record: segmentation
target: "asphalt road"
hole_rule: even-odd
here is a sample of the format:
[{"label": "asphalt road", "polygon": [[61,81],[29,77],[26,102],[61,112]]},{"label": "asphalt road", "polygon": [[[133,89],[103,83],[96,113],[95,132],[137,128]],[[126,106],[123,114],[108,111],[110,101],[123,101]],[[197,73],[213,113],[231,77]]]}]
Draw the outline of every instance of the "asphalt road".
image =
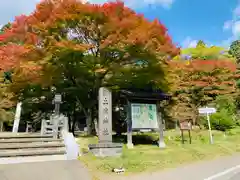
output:
[{"label": "asphalt road", "polygon": [[[218,158],[214,160],[210,161],[204,161],[180,167],[173,169],[169,169],[161,172],[149,173],[144,173],[129,177],[120,175],[99,178],[102,180],[124,180],[128,179],[135,180],[147,180],[145,179],[154,180],[218,180],[240,180],[240,153],[235,155],[226,157]],[[83,166],[81,162],[77,160],[71,161],[61,160],[63,161],[36,162],[32,163],[4,164],[0,165],[0,180],[33,180],[31,179],[40,180],[91,180],[90,174],[89,174],[87,169]]]},{"label": "asphalt road", "polygon": [[229,180],[240,180],[240,172],[237,173],[231,177],[230,178]]},{"label": "asphalt road", "polygon": [[0,165],[0,180],[53,180],[91,180],[90,174],[88,172],[83,166],[80,161],[76,160],[70,161],[64,160],[60,160],[58,161],[38,162],[30,163],[8,164],[4,164]]},{"label": "asphalt road", "polygon": [[[172,169],[169,169],[161,172],[149,173],[144,173],[140,175],[131,176],[131,178],[129,177],[124,176],[120,177],[120,175],[113,178],[116,180],[125,180],[130,178],[132,180],[147,180],[145,179],[154,180],[208,180],[240,180],[240,154],[236,154],[236,155],[225,157],[218,158],[214,160],[208,161],[204,161]],[[103,177],[105,178],[101,178],[101,180],[107,180],[114,179],[109,177],[110,178]]]},{"label": "asphalt road", "polygon": [[240,180],[240,154],[235,155],[227,157],[222,157],[215,160],[209,161],[205,161],[183,167],[178,168],[173,170],[169,170],[168,172],[163,173],[162,178],[165,180],[217,180]]},{"label": "asphalt road", "polygon": [[215,160],[209,161],[205,161],[182,167],[172,170],[163,173],[161,178],[165,180],[217,180],[240,180],[240,154],[237,154],[232,156],[226,157],[222,157]]}]

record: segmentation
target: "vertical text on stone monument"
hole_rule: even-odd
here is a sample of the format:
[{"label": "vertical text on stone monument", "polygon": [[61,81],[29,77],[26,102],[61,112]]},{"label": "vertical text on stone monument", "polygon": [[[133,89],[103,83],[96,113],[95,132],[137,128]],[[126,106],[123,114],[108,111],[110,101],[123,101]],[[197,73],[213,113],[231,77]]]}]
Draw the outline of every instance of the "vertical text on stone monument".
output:
[{"label": "vertical text on stone monument", "polygon": [[112,140],[112,100],[111,91],[110,91],[106,88],[103,87],[99,89],[99,141],[102,142],[111,142]]}]

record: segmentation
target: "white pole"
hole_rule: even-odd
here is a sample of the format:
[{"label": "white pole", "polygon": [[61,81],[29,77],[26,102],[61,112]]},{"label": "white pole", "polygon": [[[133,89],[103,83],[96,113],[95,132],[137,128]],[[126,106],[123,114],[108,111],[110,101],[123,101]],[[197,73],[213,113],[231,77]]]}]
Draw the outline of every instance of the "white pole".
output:
[{"label": "white pole", "polygon": [[207,118],[209,130],[210,142],[212,145],[213,143],[213,138],[211,128],[210,120],[209,113],[207,113]]}]

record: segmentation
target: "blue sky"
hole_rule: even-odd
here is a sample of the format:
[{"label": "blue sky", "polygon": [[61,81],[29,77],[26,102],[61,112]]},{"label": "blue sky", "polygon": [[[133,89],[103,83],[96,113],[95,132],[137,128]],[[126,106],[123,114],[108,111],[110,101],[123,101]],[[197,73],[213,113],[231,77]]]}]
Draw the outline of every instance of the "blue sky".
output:
[{"label": "blue sky", "polygon": [[[124,0],[127,6],[129,6],[139,12],[144,13],[147,18],[152,19],[157,18],[168,28],[169,32],[172,37],[174,42],[183,47],[195,46],[198,40],[203,40],[209,45],[214,45],[229,46],[230,42],[238,38],[240,31],[240,1],[236,0]],[[1,2],[0,11],[0,24],[2,25],[13,20],[15,16],[22,14],[27,14],[34,10],[36,4],[40,0],[8,0]],[[104,0],[89,0],[90,2],[97,3],[107,2]]]}]

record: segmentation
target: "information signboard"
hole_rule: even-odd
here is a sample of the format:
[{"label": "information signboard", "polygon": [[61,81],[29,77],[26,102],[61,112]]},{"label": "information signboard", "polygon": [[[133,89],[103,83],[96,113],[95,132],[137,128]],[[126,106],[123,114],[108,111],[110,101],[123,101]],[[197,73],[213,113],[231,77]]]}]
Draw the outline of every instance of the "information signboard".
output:
[{"label": "information signboard", "polygon": [[158,124],[157,115],[157,109],[156,104],[148,104],[136,103],[132,103],[131,106],[131,113],[132,125],[132,129],[157,129],[159,128]]},{"label": "information signboard", "polygon": [[180,122],[180,129],[183,130],[191,130],[192,128],[191,122],[187,121],[184,121]]}]

